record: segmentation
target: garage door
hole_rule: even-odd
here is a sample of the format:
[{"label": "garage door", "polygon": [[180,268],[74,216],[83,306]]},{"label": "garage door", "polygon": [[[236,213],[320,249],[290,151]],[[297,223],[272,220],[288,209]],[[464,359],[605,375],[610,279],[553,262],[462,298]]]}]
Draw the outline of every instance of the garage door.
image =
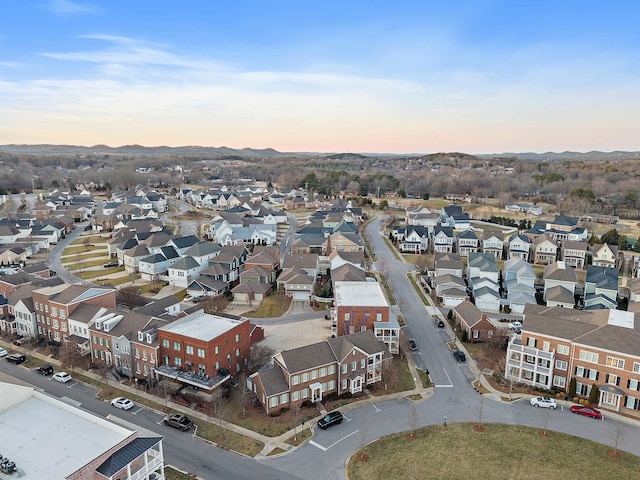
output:
[{"label": "garage door", "polygon": [[293,292],[293,300],[304,300],[308,301],[309,299],[309,292],[305,292]]}]

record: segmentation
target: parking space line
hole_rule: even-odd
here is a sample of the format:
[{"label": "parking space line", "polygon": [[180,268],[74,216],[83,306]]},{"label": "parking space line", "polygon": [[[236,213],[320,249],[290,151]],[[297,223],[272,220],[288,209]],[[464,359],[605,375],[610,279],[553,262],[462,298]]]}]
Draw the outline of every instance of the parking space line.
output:
[{"label": "parking space line", "polygon": [[74,386],[79,384],[79,382],[76,382],[72,384],[67,386],[67,388],[72,388]]},{"label": "parking space line", "polygon": [[353,419],[348,418],[346,415],[343,415],[344,420],[346,420],[346,422],[349,422]]},{"label": "parking space line", "polygon": [[322,451],[326,451],[328,449],[320,445],[312,440],[308,442],[310,444],[322,450]]},{"label": "parking space line", "polygon": [[131,413],[134,415],[135,415],[145,409],[143,408],[145,407],[140,407],[139,409],[134,412]]},{"label": "parking space line", "polygon": [[359,430],[357,430],[353,432],[338,440],[332,444],[326,447],[323,446],[313,441],[308,442],[323,451],[326,451],[349,437],[359,432]]},{"label": "parking space line", "polygon": [[380,412],[381,410],[374,404],[372,404],[372,405],[376,411],[376,412]]}]

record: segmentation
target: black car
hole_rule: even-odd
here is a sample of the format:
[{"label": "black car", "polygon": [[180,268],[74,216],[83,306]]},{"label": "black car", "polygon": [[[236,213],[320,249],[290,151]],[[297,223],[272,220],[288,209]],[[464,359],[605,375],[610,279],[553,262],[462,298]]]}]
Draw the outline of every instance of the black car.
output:
[{"label": "black car", "polygon": [[412,338],[408,340],[409,348],[412,351],[417,351],[418,349],[418,347],[416,341]]},{"label": "black car", "polygon": [[49,364],[44,364],[39,367],[36,370],[37,373],[46,376],[53,374],[54,370],[52,366]]},{"label": "black car", "polygon": [[109,263],[105,264],[104,263],[103,268],[112,268],[117,267],[119,266],[118,262],[111,262]]},{"label": "black car", "polygon": [[444,328],[445,324],[444,324],[443,320],[439,319],[436,319],[435,322],[438,328]]},{"label": "black car", "polygon": [[458,362],[464,362],[466,359],[465,353],[459,350],[455,350],[453,353],[453,354],[455,358]]},{"label": "black car", "polygon": [[332,425],[341,423],[343,419],[343,415],[339,411],[335,411],[328,414],[318,421],[318,425],[321,429],[325,429]]},{"label": "black car", "polygon": [[26,361],[26,356],[22,354],[16,353],[9,355],[6,358],[7,361],[16,364],[20,364]]}]

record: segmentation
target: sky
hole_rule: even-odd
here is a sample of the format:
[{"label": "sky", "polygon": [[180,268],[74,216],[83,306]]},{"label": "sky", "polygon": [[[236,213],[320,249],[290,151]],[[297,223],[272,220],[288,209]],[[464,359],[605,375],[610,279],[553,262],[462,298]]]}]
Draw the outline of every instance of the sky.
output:
[{"label": "sky", "polygon": [[446,151],[473,153],[640,150],[640,1],[516,1],[510,0],[460,1],[323,1],[109,0],[4,0],[0,12],[0,144],[39,144],[180,146],[187,145],[270,148],[285,152],[430,153]]}]

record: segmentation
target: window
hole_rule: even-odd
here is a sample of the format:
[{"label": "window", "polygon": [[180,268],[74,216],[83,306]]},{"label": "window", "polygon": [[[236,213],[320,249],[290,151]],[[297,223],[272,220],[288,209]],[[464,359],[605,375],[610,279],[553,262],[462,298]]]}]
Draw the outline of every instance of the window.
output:
[{"label": "window", "polygon": [[636,379],[629,379],[627,382],[627,388],[633,390],[640,390],[639,388],[638,388],[640,384],[638,380]]},{"label": "window", "polygon": [[162,341],[162,346],[165,348],[169,348],[169,341],[170,340],[164,339]]},{"label": "window", "polygon": [[349,332],[350,334],[355,333],[355,328],[352,324],[350,327],[349,325]]},{"label": "window", "polygon": [[585,371],[584,367],[578,366],[577,366],[575,370],[575,375],[578,376],[583,377],[585,372]]},{"label": "window", "polygon": [[200,358],[205,358],[205,350],[201,348],[198,348],[197,351],[197,356]]},{"label": "window", "polygon": [[616,375],[610,374],[609,373],[606,377],[606,383],[614,385],[619,385],[620,381],[620,377]]},{"label": "window", "polygon": [[285,404],[288,403],[288,393],[284,393],[282,394],[281,395],[280,402],[281,404]]},{"label": "window", "polygon": [[377,313],[376,316],[376,321],[378,322],[382,322],[382,313]]},{"label": "window", "polygon": [[294,385],[298,385],[299,383],[299,376],[297,375],[293,375],[292,378],[292,384]]},{"label": "window", "polygon": [[333,390],[335,387],[335,382],[332,380],[328,382],[328,388],[329,390]]},{"label": "window", "polygon": [[319,376],[322,377],[326,376],[327,374],[327,368],[325,367],[321,367],[323,368],[320,368]]},{"label": "window", "polygon": [[347,364],[343,364],[342,367],[342,373],[345,374],[346,374],[348,369],[348,365]]},{"label": "window", "polygon": [[342,383],[342,390],[346,390],[347,388],[347,380],[343,380]]},{"label": "window", "polygon": [[355,371],[356,369],[356,362],[352,362],[351,365],[351,371]]},{"label": "window", "polygon": [[553,380],[553,385],[561,388],[565,388],[566,383],[566,379],[564,377],[560,376],[554,375]]},{"label": "window", "polygon": [[350,313],[345,313],[344,318],[345,322],[349,322],[350,320]]},{"label": "window", "polygon": [[606,360],[606,365],[609,366],[620,369],[624,369],[624,360],[613,357],[608,356]]},{"label": "window", "polygon": [[550,343],[547,341],[543,341],[543,346],[542,350],[548,352],[550,347]]},{"label": "window", "polygon": [[302,391],[302,398],[307,398],[309,394],[309,390],[306,388],[305,387]]},{"label": "window", "polygon": [[269,400],[269,405],[270,407],[274,407],[277,406],[278,398],[276,397],[271,397]]},{"label": "window", "polygon": [[179,351],[181,350],[181,346],[179,342],[173,342],[173,347],[174,351]]},{"label": "window", "polygon": [[57,308],[52,306],[51,309],[51,315],[53,316],[57,316]]},{"label": "window", "polygon": [[145,350],[142,351],[142,356],[143,360],[145,360],[146,361],[148,357],[147,355],[147,351]]},{"label": "window", "polygon": [[216,371],[220,368],[220,364],[219,361],[216,361],[215,365],[215,369]]},{"label": "window", "polygon": [[329,375],[333,375],[335,372],[335,367],[334,365],[330,365],[328,368],[328,373]]},{"label": "window", "polygon": [[317,379],[318,375],[318,371],[317,370],[313,370],[309,373],[311,373],[311,380],[313,380]]},{"label": "window", "polygon": [[579,354],[579,359],[582,360],[593,363],[598,363],[598,360],[599,356],[597,353],[581,350]]},{"label": "window", "polygon": [[360,362],[360,368],[365,368],[366,364],[366,360],[364,359],[363,358]]},{"label": "window", "polygon": [[239,343],[240,339],[240,337],[238,333],[237,335],[236,333],[235,338],[236,343]]},{"label": "window", "polygon": [[230,362],[231,362],[231,354],[229,354],[231,353],[227,354],[227,361]]},{"label": "window", "polygon": [[139,348],[136,347],[135,350],[135,358],[140,358],[140,353]]},{"label": "window", "polygon": [[59,317],[64,319],[65,317],[66,319],[66,311],[64,309],[60,309],[59,312]]},{"label": "window", "polygon": [[556,360],[555,364],[555,368],[559,369],[560,370],[567,370],[567,362],[562,360]]},{"label": "window", "polygon": [[589,369],[588,372],[588,378],[593,380],[597,380],[599,375],[597,370],[591,369]]},{"label": "window", "polygon": [[193,346],[186,345],[185,350],[186,354],[193,355],[194,351]]},{"label": "window", "polygon": [[310,373],[306,372],[302,374],[302,379],[300,380],[304,383],[309,381],[309,374]]},{"label": "window", "polygon": [[559,344],[557,347],[557,350],[558,354],[567,355],[569,354],[569,350],[570,350],[568,345]]},{"label": "window", "polygon": [[527,337],[526,344],[531,347],[536,347],[537,341],[536,339],[531,337]]},{"label": "window", "polygon": [[472,331],[472,338],[477,339],[480,337],[480,331],[475,329],[473,330]]},{"label": "window", "polygon": [[635,373],[640,373],[640,362],[634,362],[633,364],[632,371]]},{"label": "window", "polygon": [[240,357],[240,350],[238,349],[236,349],[235,352],[236,357]]},{"label": "window", "polygon": [[625,396],[625,401],[624,405],[626,408],[635,409],[637,405],[637,401],[634,397],[628,396],[626,398]]},{"label": "window", "polygon": [[53,326],[54,328],[58,328],[59,324],[58,325],[58,321],[57,319],[53,319]]},{"label": "window", "polygon": [[179,357],[174,357],[174,365],[178,367],[181,366],[181,358]]},{"label": "window", "polygon": [[360,328],[360,331],[363,332],[367,330],[367,329],[366,325],[362,325]]},{"label": "window", "polygon": [[215,349],[215,355],[218,355],[219,353],[219,348],[216,344]]},{"label": "window", "polygon": [[292,399],[294,402],[299,400],[299,391],[296,391],[292,392]]}]

